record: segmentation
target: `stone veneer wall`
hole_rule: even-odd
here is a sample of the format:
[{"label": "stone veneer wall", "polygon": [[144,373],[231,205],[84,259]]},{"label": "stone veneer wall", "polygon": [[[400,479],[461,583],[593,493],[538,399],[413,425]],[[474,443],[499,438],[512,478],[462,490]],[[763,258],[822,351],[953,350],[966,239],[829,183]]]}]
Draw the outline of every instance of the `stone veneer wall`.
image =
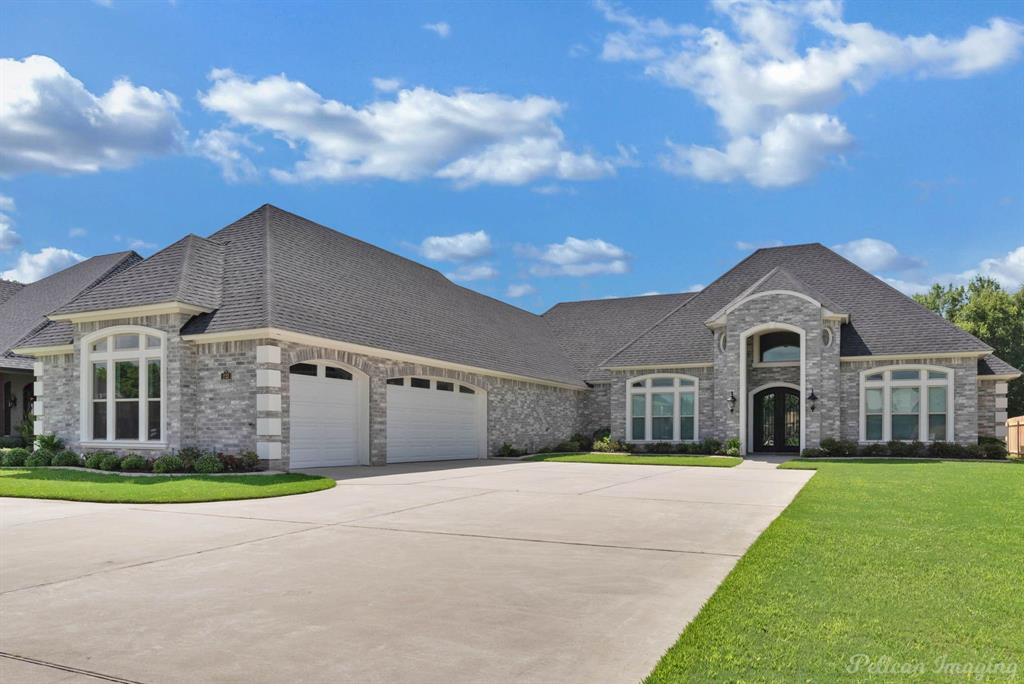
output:
[{"label": "stone veneer wall", "polygon": [[592,389],[588,392],[583,393],[581,400],[580,419],[580,432],[589,437],[598,430],[611,429],[610,399],[611,383],[606,382],[593,385]]},{"label": "stone veneer wall", "polygon": [[978,380],[978,436],[983,437],[993,437],[1005,440],[1007,436],[1008,400],[1008,381]]},{"label": "stone veneer wall", "polygon": [[952,369],[954,373],[954,440],[960,443],[975,443],[978,437],[979,415],[979,398],[976,359],[938,357],[899,361],[867,361],[843,362],[840,369],[841,385],[841,438],[858,442],[860,434],[860,372],[867,369],[895,366],[933,365]]}]

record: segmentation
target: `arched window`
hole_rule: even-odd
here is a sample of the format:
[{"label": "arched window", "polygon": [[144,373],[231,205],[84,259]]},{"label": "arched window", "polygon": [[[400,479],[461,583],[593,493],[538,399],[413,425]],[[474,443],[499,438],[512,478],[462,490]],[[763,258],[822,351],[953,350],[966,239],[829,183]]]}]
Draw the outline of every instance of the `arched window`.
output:
[{"label": "arched window", "polygon": [[116,441],[161,443],[164,437],[166,407],[164,403],[165,381],[166,335],[158,330],[128,326],[118,326],[83,338],[82,354],[84,407],[83,438],[87,441],[111,442]]},{"label": "arched window", "polygon": [[952,412],[954,385],[952,369],[932,366],[893,366],[866,370],[861,373],[861,392],[860,441],[879,442],[894,440],[901,441],[952,441],[954,437]]},{"label": "arched window", "polygon": [[800,360],[800,333],[789,331],[774,331],[760,334],[755,339],[755,351],[754,355],[755,365],[798,365]]},{"label": "arched window", "polygon": [[695,441],[698,437],[698,378],[681,375],[654,375],[630,379],[627,383],[627,440],[636,442],[685,441]]}]

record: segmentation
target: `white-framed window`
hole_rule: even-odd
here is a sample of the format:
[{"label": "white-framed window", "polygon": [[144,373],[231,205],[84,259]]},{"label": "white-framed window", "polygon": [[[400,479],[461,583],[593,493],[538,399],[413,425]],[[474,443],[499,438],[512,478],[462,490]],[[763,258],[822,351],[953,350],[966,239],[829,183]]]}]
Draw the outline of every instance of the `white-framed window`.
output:
[{"label": "white-framed window", "polygon": [[161,444],[165,441],[166,407],[164,399],[166,392],[166,335],[162,331],[136,326],[116,326],[85,336],[82,341],[82,384],[83,404],[82,439],[86,442],[113,442]]},{"label": "white-framed window", "polygon": [[632,378],[627,381],[627,440],[635,442],[670,442],[697,441],[699,433],[698,379],[692,376],[672,374],[655,375]]},{"label": "white-framed window", "polygon": [[953,425],[954,370],[949,367],[923,366],[893,366],[862,371],[860,375],[861,396],[860,425],[860,440],[864,442],[907,441],[950,441],[954,440]]},{"label": "white-framed window", "polygon": [[799,332],[785,330],[778,330],[755,335],[753,343],[753,365],[759,367],[770,367],[799,366],[800,360],[801,341]]}]

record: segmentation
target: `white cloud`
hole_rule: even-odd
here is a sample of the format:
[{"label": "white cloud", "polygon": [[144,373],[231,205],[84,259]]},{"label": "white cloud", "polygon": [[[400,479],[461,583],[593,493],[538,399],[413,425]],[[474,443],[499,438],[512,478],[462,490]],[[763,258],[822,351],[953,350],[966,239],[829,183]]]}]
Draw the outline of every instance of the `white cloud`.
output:
[{"label": "white cloud", "polygon": [[918,258],[902,254],[895,246],[888,242],[873,238],[863,238],[834,246],[834,250],[866,270],[885,272],[903,271],[921,268],[925,266],[925,262]]},{"label": "white cloud", "polygon": [[21,241],[19,234],[13,228],[13,221],[7,213],[15,211],[15,204],[13,198],[4,195],[0,195],[0,252],[10,251],[16,247]]},{"label": "white cloud", "polygon": [[50,57],[35,55],[21,60],[0,58],[0,80],[3,84],[3,96],[0,100],[0,176],[34,171],[80,173],[124,168],[134,164],[142,157],[166,154],[180,150],[185,134],[177,118],[178,100],[172,93],[134,85],[125,77],[119,78],[107,92],[97,97]]},{"label": "white cloud", "polygon": [[135,250],[149,250],[157,248],[159,246],[156,243],[150,242],[140,239],[132,239],[129,243],[129,248]]},{"label": "white cloud", "polygon": [[629,254],[619,247],[600,239],[580,239],[569,235],[562,243],[549,244],[542,250],[532,247],[521,248],[521,253],[538,261],[531,267],[530,272],[538,276],[552,276],[556,275],[583,276],[606,274],[621,274],[629,271]]},{"label": "white cloud", "polygon": [[371,79],[375,91],[388,93],[398,91],[402,85],[401,79],[395,78],[383,78],[375,77]]},{"label": "white cloud", "polygon": [[260,147],[251,142],[246,136],[226,128],[221,128],[205,132],[198,137],[193,144],[195,152],[218,165],[225,180],[230,183],[235,183],[254,180],[260,175],[256,166],[242,150],[262,151]]},{"label": "white cloud", "polygon": [[766,188],[802,183],[823,168],[854,140],[842,122],[829,112],[849,93],[863,94],[880,78],[898,76],[966,78],[1005,65],[1018,57],[1024,44],[1024,25],[996,17],[983,26],[971,26],[962,37],[902,36],[884,32],[867,23],[846,23],[842,17],[842,4],[836,0],[796,2],[785,0],[712,0],[711,8],[726,19],[726,28],[674,25],[659,19],[643,19],[603,2],[597,6],[616,28],[605,37],[602,58],[608,61],[634,61],[643,63],[645,74],[670,86],[690,91],[714,112],[727,141],[722,149],[693,145],[672,145],[664,164],[668,170],[707,181],[728,182],[740,179]]},{"label": "white cloud", "polygon": [[966,282],[978,275],[993,278],[1005,288],[1013,291],[1024,286],[1024,245],[1021,245],[1001,257],[987,258],[982,261],[977,268],[964,271],[956,276],[955,281]]},{"label": "white cloud", "polygon": [[506,291],[506,296],[512,298],[517,298],[531,294],[536,293],[536,288],[532,285],[528,283],[515,283],[509,285]]},{"label": "white cloud", "polygon": [[451,28],[448,22],[440,21],[433,23],[427,23],[422,26],[423,29],[433,32],[443,39],[445,39],[449,37],[451,33]]},{"label": "white cloud", "polygon": [[22,252],[14,268],[3,272],[0,276],[5,279],[26,283],[33,282],[82,261],[85,257],[67,249],[52,247],[46,247],[35,253]]},{"label": "white cloud", "polygon": [[83,237],[87,235],[86,229],[79,227],[74,227],[68,230],[68,236],[72,238],[76,238]]},{"label": "white cloud", "polygon": [[566,149],[563,131],[554,123],[565,107],[556,100],[537,96],[514,98],[499,94],[457,91],[449,96],[424,87],[401,89],[393,99],[380,99],[359,109],[322,96],[302,82],[290,80],[283,74],[254,81],[222,69],[211,71],[212,87],[199,98],[205,108],[228,116],[232,124],[270,133],[304,155],[291,170],[273,169],[270,174],[280,181],[297,182],[316,180],[343,181],[364,178],[383,178],[406,181],[430,177],[448,178],[463,187],[480,183],[521,184],[545,177],[567,180],[586,180],[614,174],[614,162]]},{"label": "white cloud", "polygon": [[700,291],[706,288],[706,284],[702,283],[694,283],[689,286],[684,292],[695,292]]},{"label": "white cloud", "polygon": [[498,271],[488,264],[479,264],[475,265],[467,265],[461,266],[454,271],[445,274],[448,279],[455,281],[473,281],[493,278],[498,275]]},{"label": "white cloud", "polygon": [[419,247],[420,253],[426,258],[437,261],[468,261],[486,256],[491,253],[492,247],[490,236],[483,230],[472,232],[466,232],[448,236],[431,236],[423,240]]}]

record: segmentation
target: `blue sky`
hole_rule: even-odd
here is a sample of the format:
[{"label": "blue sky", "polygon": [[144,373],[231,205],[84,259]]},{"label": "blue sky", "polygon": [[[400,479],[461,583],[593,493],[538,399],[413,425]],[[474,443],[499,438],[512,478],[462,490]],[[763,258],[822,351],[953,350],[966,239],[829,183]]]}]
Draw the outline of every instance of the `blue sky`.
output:
[{"label": "blue sky", "polygon": [[85,256],[133,248],[145,256],[190,232],[207,235],[266,201],[438,268],[462,284],[539,312],[558,301],[686,290],[708,283],[757,246],[818,241],[834,247],[908,292],[984,272],[1015,288],[1024,280],[1024,8],[1017,2],[796,3],[718,0],[710,3],[274,3],[7,3],[0,35],[0,274],[28,281]]}]

